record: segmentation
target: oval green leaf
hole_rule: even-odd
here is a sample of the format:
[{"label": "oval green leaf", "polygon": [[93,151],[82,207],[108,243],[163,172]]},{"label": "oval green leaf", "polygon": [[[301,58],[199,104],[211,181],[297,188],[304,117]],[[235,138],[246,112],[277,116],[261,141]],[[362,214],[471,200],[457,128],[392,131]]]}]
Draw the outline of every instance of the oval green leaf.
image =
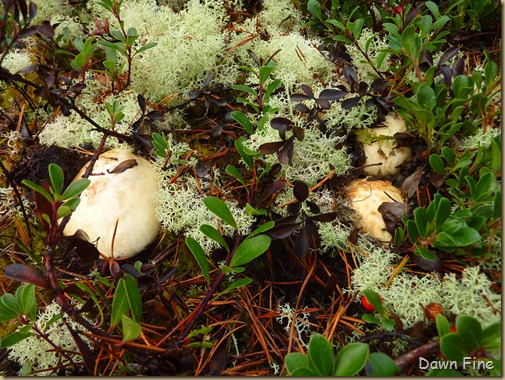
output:
[{"label": "oval green leaf", "polygon": [[243,241],[237,248],[230,263],[230,267],[233,267],[247,264],[255,258],[259,256],[263,253],[268,249],[270,245],[271,239],[268,235],[258,235]]},{"label": "oval green leaf", "polygon": [[209,265],[207,260],[207,256],[203,249],[200,245],[194,238],[190,237],[186,237],[185,242],[188,247],[195,258],[202,272],[207,283],[210,284],[210,276]]},{"label": "oval green leaf", "polygon": [[361,343],[351,343],[346,346],[339,352],[335,361],[334,370],[333,376],[353,376],[362,370],[366,363],[368,359],[369,352],[369,348],[367,344]]},{"label": "oval green leaf", "polygon": [[205,198],[204,197],[203,201],[207,208],[213,213],[236,230],[237,230],[237,225],[234,218],[225,202],[218,198],[213,196],[209,196]]}]

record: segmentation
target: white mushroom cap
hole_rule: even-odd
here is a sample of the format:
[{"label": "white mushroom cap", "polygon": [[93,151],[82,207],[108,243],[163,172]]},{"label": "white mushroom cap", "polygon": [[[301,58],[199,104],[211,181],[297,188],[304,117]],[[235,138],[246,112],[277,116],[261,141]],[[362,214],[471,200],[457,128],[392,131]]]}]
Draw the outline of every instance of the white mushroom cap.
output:
[{"label": "white mushroom cap", "polygon": [[[366,158],[364,172],[369,175],[390,175],[399,173],[399,165],[411,159],[412,153],[410,147],[396,147],[397,142],[393,139],[375,141],[369,144],[363,144],[363,148]],[[406,132],[406,126],[405,121],[401,116],[390,114],[386,116],[383,127],[374,128],[369,131],[378,137],[383,136],[393,137],[395,133],[402,132]],[[365,166],[379,163],[382,165]]]},{"label": "white mushroom cap", "polygon": [[381,214],[378,210],[379,206],[384,202],[398,202],[403,203],[403,198],[400,190],[387,181],[378,180],[370,181],[366,179],[358,179],[351,182],[347,189],[347,196],[349,200],[349,206],[357,212],[358,216],[358,225],[365,232],[387,244],[391,241],[392,237],[390,233],[386,230],[386,225]]},{"label": "white mushroom cap", "polygon": [[[143,250],[157,235],[159,231],[159,222],[155,215],[155,195],[158,189],[158,184],[155,167],[147,160],[123,149],[114,149],[101,154],[95,164],[92,173],[89,177],[91,182],[87,189],[80,196],[81,201],[64,230],[64,235],[72,235],[79,229],[85,231],[89,237],[91,242],[97,241],[97,247],[100,252],[108,257],[123,258],[131,257]],[[83,167],[74,180],[81,178],[89,163]],[[114,239],[113,252],[111,248],[116,222],[117,228]]]}]

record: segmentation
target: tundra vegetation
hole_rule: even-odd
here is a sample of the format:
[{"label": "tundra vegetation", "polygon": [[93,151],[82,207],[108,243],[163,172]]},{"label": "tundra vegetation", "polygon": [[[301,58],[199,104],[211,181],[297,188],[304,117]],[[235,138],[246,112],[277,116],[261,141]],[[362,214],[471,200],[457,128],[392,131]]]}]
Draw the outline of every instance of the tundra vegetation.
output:
[{"label": "tundra vegetation", "polygon": [[[307,376],[396,375],[501,375],[501,10],[498,0],[415,1],[411,0],[81,0],[2,0],[0,15],[0,359],[2,375],[300,375]],[[98,186],[109,187],[99,206],[88,209],[106,191]]]}]

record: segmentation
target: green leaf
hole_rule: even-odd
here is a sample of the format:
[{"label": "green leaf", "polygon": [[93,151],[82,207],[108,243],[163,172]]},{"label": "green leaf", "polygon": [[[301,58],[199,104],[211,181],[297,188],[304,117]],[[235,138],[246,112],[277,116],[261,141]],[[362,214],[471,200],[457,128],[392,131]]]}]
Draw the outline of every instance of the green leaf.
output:
[{"label": "green leaf", "polygon": [[236,167],[232,165],[228,165],[225,170],[226,172],[234,177],[248,190],[247,187],[246,183],[240,172]]},{"label": "green leaf", "polygon": [[437,314],[436,319],[436,324],[439,336],[442,337],[447,334],[450,333],[450,325],[447,319],[444,315],[440,314]]},{"label": "green leaf", "polygon": [[368,359],[369,352],[369,348],[367,344],[361,343],[351,343],[341,349],[336,358],[334,365],[334,371],[333,376],[353,376],[362,370],[366,363]]},{"label": "green leaf", "polygon": [[22,184],[23,184],[34,191],[38,192],[40,194],[46,198],[50,203],[54,202],[54,199],[50,193],[41,186],[29,180],[21,180]]},{"label": "green leaf", "polygon": [[364,291],[363,289],[363,294],[369,302],[379,314],[383,313],[382,307],[382,303],[378,294],[375,292],[369,289],[365,289]]},{"label": "green leaf", "polygon": [[90,185],[91,181],[87,178],[81,178],[70,184],[64,192],[62,196],[63,200],[75,197],[79,195]]},{"label": "green leaf", "polygon": [[373,352],[368,357],[368,362],[372,369],[367,375],[372,377],[385,376],[394,376],[401,372],[399,368],[392,358],[385,354],[381,352]]},{"label": "green leaf", "polygon": [[423,207],[419,207],[415,209],[413,213],[415,222],[419,235],[424,238],[427,236],[428,218],[426,209],[422,208]]},{"label": "green leaf", "polygon": [[436,208],[434,220],[435,220],[435,225],[437,229],[441,227],[443,223],[447,220],[451,213],[452,204],[451,203],[448,198],[441,197],[438,203],[438,207]]},{"label": "green leaf", "polygon": [[434,109],[436,105],[436,99],[434,90],[430,87],[423,84],[422,83],[417,90],[416,94],[417,100],[420,106],[426,108],[430,110]]},{"label": "green leaf", "polygon": [[234,267],[244,265],[250,262],[254,259],[262,254],[269,248],[271,240],[270,236],[266,235],[258,235],[248,239],[244,240],[237,248],[230,263],[230,267]]},{"label": "green leaf", "polygon": [[363,321],[364,321],[367,323],[376,324],[381,325],[381,321],[377,319],[374,315],[370,314],[363,314],[362,317]]},{"label": "green leaf", "polygon": [[258,227],[252,232],[250,233],[246,239],[249,239],[253,237],[271,229],[275,226],[275,223],[272,221],[268,221]]},{"label": "green leaf", "polygon": [[301,367],[296,369],[292,372],[291,373],[291,377],[313,377],[317,376],[315,373],[310,370],[311,369]]},{"label": "green leaf", "polygon": [[231,226],[237,231],[237,225],[234,218],[225,202],[218,198],[213,196],[209,196],[205,198],[204,197],[203,202],[207,208],[218,217]]},{"label": "green leaf", "polygon": [[425,376],[436,377],[461,377],[462,373],[454,369],[432,369],[427,373],[426,372]]},{"label": "green leaf", "polygon": [[500,347],[501,343],[501,338],[502,326],[500,321],[487,327],[482,331],[481,338],[481,343],[483,347],[488,348],[493,348]]},{"label": "green leaf", "polygon": [[440,155],[436,154],[432,154],[429,158],[429,162],[434,171],[438,173],[443,175],[445,171],[445,167],[444,162]]},{"label": "green leaf", "polygon": [[141,333],[142,329],[140,323],[134,320],[123,314],[122,317],[123,338],[123,342],[130,341],[136,339]]},{"label": "green leaf", "polygon": [[315,333],[311,336],[308,348],[308,364],[311,371],[318,376],[331,376],[332,373],[333,359],[332,345],[324,336],[318,333]]},{"label": "green leaf", "polygon": [[285,356],[284,360],[287,371],[292,375],[295,370],[303,368],[309,371],[308,357],[307,355],[302,353],[296,352],[292,353],[290,353]]},{"label": "green leaf", "polygon": [[210,276],[209,265],[207,260],[207,256],[203,249],[197,241],[193,238],[188,236],[185,240],[186,244],[195,258],[202,272],[207,283],[210,284]]},{"label": "green leaf", "polygon": [[[231,87],[236,90],[245,92],[255,97],[257,96],[257,94],[255,90],[249,86],[240,84],[239,84],[231,86]],[[237,112],[242,113],[239,111],[233,111],[229,114],[231,115],[233,112]],[[236,121],[238,121],[237,119]]]},{"label": "green leaf", "polygon": [[256,210],[258,209],[256,209],[248,203],[247,202],[245,210],[248,215],[266,215],[267,213],[268,212],[264,209]]},{"label": "green leaf", "polygon": [[225,240],[218,230],[211,226],[206,224],[204,224],[200,226],[200,231],[223,247],[229,252],[229,248]]},{"label": "green leaf", "polygon": [[282,82],[281,79],[276,79],[269,84],[264,92],[263,97],[263,102],[269,101],[268,100],[272,92],[276,90],[281,83]]},{"label": "green leaf", "polygon": [[487,197],[497,189],[496,184],[496,177],[492,172],[487,172],[482,175],[477,183],[475,188],[476,192],[475,200],[481,200]]},{"label": "green leaf", "polygon": [[318,0],[310,0],[307,4],[307,9],[312,15],[315,18],[319,21],[324,21],[323,14],[322,16],[321,6]]},{"label": "green leaf", "polygon": [[253,134],[254,132],[252,125],[247,116],[240,111],[232,111],[231,113],[230,111],[230,116],[242,126],[249,134]]},{"label": "green leaf", "polygon": [[475,350],[481,348],[482,344],[481,340],[482,338],[482,329],[480,324],[478,320],[472,317],[468,316],[458,316],[456,320],[456,327],[457,333],[465,343],[469,347]]},{"label": "green leaf", "polygon": [[64,178],[64,174],[62,169],[59,165],[52,163],[48,165],[48,169],[49,175],[51,182],[51,186],[53,194],[61,194],[62,188],[63,188]]},{"label": "green leaf", "polygon": [[136,51],[134,55],[136,55],[150,49],[155,47],[156,45],[157,47],[157,43],[149,43],[145,45],[144,45],[137,50]]},{"label": "green leaf", "polygon": [[233,282],[221,292],[217,295],[221,295],[236,289],[247,285],[253,282],[253,281],[251,278],[247,277],[244,278],[243,278],[236,280]]},{"label": "green leaf", "polygon": [[478,231],[471,227],[463,227],[453,231],[448,232],[442,231],[444,232],[439,233],[436,239],[432,244],[435,247],[447,250],[452,251],[453,248],[460,247],[464,247],[478,242],[482,239]]},{"label": "green leaf", "polygon": [[35,284],[26,284],[28,285],[23,285],[19,287],[16,291],[16,300],[20,310],[24,314],[28,316],[31,321],[35,321],[37,313],[37,305],[35,295]]},{"label": "green leaf", "polygon": [[0,348],[4,348],[12,346],[27,338],[34,335],[34,334],[30,332],[25,332],[17,331],[13,333],[2,338],[0,338]]},{"label": "green leaf", "polygon": [[248,167],[251,169],[253,168],[253,156],[246,151],[244,147],[244,142],[248,141],[245,137],[241,136],[239,139],[235,140],[234,144],[241,157]]},{"label": "green leaf", "polygon": [[440,348],[442,353],[447,360],[454,360],[461,363],[463,357],[468,357],[470,353],[468,348],[464,342],[458,334],[454,333],[449,333],[441,337],[440,344]]},{"label": "green leaf", "polygon": [[15,297],[9,293],[5,293],[0,299],[0,321],[6,321],[14,319],[18,317],[21,313],[20,307]]},{"label": "green leaf", "polygon": [[127,314],[130,310],[134,320],[138,322],[140,321],[142,306],[142,302],[139,289],[134,278],[130,274],[125,274],[125,276],[119,280],[117,286],[112,304],[111,319],[111,326],[114,327],[122,320],[122,315]]},{"label": "green leaf", "polygon": [[416,224],[414,220],[408,220],[406,225],[407,227],[407,232],[408,236],[412,243],[414,243],[418,240],[419,236],[419,232]]}]

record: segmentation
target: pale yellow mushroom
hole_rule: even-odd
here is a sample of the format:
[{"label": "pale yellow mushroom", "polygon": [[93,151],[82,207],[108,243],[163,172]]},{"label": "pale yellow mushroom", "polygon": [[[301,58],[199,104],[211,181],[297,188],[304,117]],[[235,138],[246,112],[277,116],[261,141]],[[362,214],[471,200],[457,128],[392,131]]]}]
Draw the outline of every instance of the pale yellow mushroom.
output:
[{"label": "pale yellow mushroom", "polygon": [[[91,242],[97,242],[97,247],[100,252],[108,257],[123,258],[132,257],[141,251],[154,240],[159,231],[159,222],[155,215],[155,201],[154,197],[158,189],[158,185],[155,168],[149,161],[126,150],[120,149],[114,149],[101,154],[95,164],[92,173],[89,177],[91,181],[90,186],[80,195],[81,201],[64,230],[64,235],[72,235],[79,229],[85,231]],[[87,163],[76,176],[74,181],[81,178],[89,163]]]},{"label": "pale yellow mushroom", "polygon": [[394,186],[389,181],[375,180],[369,181],[366,179],[358,179],[351,182],[347,189],[347,197],[349,202],[349,206],[357,212],[357,224],[361,231],[369,234],[387,245],[391,242],[392,236],[386,229],[386,225],[381,214],[378,210],[379,206],[384,202],[398,202],[403,203],[403,198],[399,189]]},{"label": "pale yellow mushroom", "polygon": [[412,158],[412,152],[410,147],[397,146],[397,141],[391,138],[395,133],[402,132],[406,132],[405,120],[400,116],[393,114],[388,114],[381,127],[370,129],[369,132],[376,137],[372,143],[363,143],[363,148],[366,158],[364,172],[369,175],[391,175],[399,173],[400,169],[398,166]]}]

